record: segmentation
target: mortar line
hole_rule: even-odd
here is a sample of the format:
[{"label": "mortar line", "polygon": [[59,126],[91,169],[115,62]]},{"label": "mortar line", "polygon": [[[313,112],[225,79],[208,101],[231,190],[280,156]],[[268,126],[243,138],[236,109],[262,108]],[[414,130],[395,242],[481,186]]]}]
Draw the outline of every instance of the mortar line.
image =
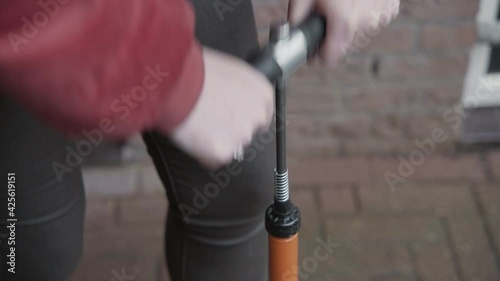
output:
[{"label": "mortar line", "polygon": [[480,155],[479,157],[486,179],[489,182],[493,182],[493,177],[494,179],[493,173],[488,162],[487,156],[486,153],[480,153]]},{"label": "mortar line", "polygon": [[353,206],[354,208],[354,212],[355,214],[359,214],[361,213],[363,209],[362,206],[362,202],[360,194],[359,186],[358,184],[354,184],[349,187],[352,199]]},{"label": "mortar line", "polygon": [[456,247],[451,230],[448,219],[446,218],[440,218],[439,221],[443,228],[445,236],[446,244],[449,249],[451,253],[453,267],[454,267],[456,275],[458,281],[463,280],[465,281],[464,275],[458,254],[457,255]]},{"label": "mortar line", "polygon": [[485,233],[488,246],[491,250],[493,258],[495,264],[498,277],[500,277],[500,252],[499,254],[500,249],[496,249],[494,234],[484,209],[484,207],[481,201],[478,190],[476,189],[474,184],[470,184],[469,188],[476,206],[477,211],[480,217],[481,222],[484,233]]},{"label": "mortar line", "polygon": [[324,207],[322,203],[320,191],[320,187],[315,185],[312,191],[313,195],[313,202],[315,203],[318,216],[319,224],[319,234],[324,237],[326,237],[327,233],[326,228],[326,216],[324,212]]},{"label": "mortar line", "polygon": [[123,198],[114,198],[112,202],[113,202],[114,208],[113,216],[115,227],[120,227],[122,223],[120,219],[120,214],[122,210],[122,202]]},{"label": "mortar line", "polygon": [[404,243],[404,245],[409,255],[410,262],[413,268],[413,272],[415,279],[415,281],[421,281],[423,280],[420,272],[418,264],[418,260],[417,255],[414,249],[412,244],[408,242],[409,243]]}]

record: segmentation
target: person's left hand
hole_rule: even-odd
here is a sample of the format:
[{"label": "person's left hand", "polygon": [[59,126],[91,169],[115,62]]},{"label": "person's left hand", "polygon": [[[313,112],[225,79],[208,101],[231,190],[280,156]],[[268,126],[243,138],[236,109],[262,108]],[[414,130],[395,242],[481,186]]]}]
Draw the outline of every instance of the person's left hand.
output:
[{"label": "person's left hand", "polygon": [[[299,24],[314,10],[326,17],[327,21],[327,32],[325,42],[321,48],[320,55],[329,65],[333,66],[337,64],[339,60],[348,54],[349,50],[354,48],[359,49],[366,47],[366,38],[372,38],[378,35],[381,29],[389,24],[399,14],[400,4],[400,0],[290,0],[289,13],[289,19],[292,24]],[[359,36],[363,36],[362,40],[355,40]]]}]

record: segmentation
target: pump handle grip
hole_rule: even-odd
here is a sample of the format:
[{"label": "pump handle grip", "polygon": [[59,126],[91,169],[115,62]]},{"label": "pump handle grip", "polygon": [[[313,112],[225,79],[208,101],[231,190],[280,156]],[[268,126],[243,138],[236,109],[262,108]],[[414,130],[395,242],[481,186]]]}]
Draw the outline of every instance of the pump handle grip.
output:
[{"label": "pump handle grip", "polygon": [[[325,37],[326,31],[326,19],[322,16],[316,13],[313,13],[301,24],[291,32],[303,32],[306,42],[307,54],[310,58],[317,51]],[[274,56],[273,47],[273,43],[271,43],[258,51],[252,54],[248,62],[267,77],[273,83],[283,75],[283,71]]]}]

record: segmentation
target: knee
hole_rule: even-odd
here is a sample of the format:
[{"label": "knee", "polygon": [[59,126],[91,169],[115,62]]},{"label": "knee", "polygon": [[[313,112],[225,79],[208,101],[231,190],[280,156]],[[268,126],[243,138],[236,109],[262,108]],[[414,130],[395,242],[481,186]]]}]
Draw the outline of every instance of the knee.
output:
[{"label": "knee", "polygon": [[[14,257],[9,264],[5,262],[2,263],[1,280],[11,281],[20,280],[57,281],[64,281],[68,279],[76,267],[82,255],[82,247],[81,236],[74,236],[68,239],[69,232],[59,233],[56,231],[47,231],[48,229],[35,225],[28,227],[19,227],[16,230],[16,245]],[[54,235],[51,237],[47,236]]]},{"label": "knee", "polygon": [[[16,225],[16,230],[15,267],[16,273],[12,275],[15,280],[61,281],[67,280],[75,269],[82,256],[83,246],[84,206],[85,201],[83,196],[79,196],[74,204],[66,211],[56,217],[52,217],[48,215],[24,221],[25,224]],[[8,268],[2,271],[7,272]]]},{"label": "knee", "polygon": [[257,171],[256,168],[246,169],[242,167],[233,168],[229,167],[217,170],[209,173],[210,179],[205,180],[203,184],[192,187],[191,192],[182,192],[184,195],[179,208],[183,218],[213,221],[226,221],[224,220],[236,221],[241,220],[246,221],[253,218],[264,217],[265,209],[269,206],[273,199],[274,192],[273,179],[273,171]]}]

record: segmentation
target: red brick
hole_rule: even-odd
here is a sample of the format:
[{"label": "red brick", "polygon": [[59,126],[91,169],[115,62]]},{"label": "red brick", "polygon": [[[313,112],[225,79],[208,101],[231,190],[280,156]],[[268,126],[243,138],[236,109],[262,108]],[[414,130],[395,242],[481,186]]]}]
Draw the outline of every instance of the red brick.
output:
[{"label": "red brick", "polygon": [[493,258],[493,252],[488,242],[480,217],[463,217],[461,218],[454,218],[449,221],[451,235],[458,255],[463,274],[464,280],[477,280],[479,281],[500,280],[500,275],[496,268],[495,262]]},{"label": "red brick", "polygon": [[[301,67],[290,77],[289,82],[289,86],[290,94],[295,93],[294,89],[300,89],[307,97],[311,89],[315,89],[318,88],[323,89],[327,89],[331,95],[332,87],[332,81],[328,81],[325,77],[325,73],[329,71],[320,58],[314,58],[309,60],[307,64]],[[327,91],[321,91],[324,93]]]},{"label": "red brick", "polygon": [[344,280],[349,281],[368,280],[407,281],[414,280],[415,274],[412,264],[411,256],[403,244],[389,243],[342,243],[340,247],[334,251],[330,258],[325,261],[327,270],[324,275],[317,279],[306,279],[309,280]]},{"label": "red brick", "polygon": [[[416,43],[415,44],[416,35],[415,37],[416,26],[411,24],[390,24],[387,28],[383,29],[379,35],[374,38],[371,38],[372,40],[371,44],[367,47],[366,51],[376,53],[385,53],[410,52],[414,50]],[[363,53],[366,50],[362,50]]]},{"label": "red brick", "polygon": [[369,115],[361,113],[354,114],[343,114],[331,117],[331,124],[329,130],[330,130],[330,134],[337,138],[365,137],[369,134],[371,126],[372,121]]},{"label": "red brick", "polygon": [[491,216],[487,219],[489,219],[489,224],[491,229],[493,233],[494,240],[493,243],[495,244],[497,253],[500,253],[500,220],[499,216]]},{"label": "red brick", "polygon": [[385,186],[379,186],[372,188],[360,188],[360,196],[363,211],[370,212],[382,212],[413,213],[440,216],[458,216],[466,214],[474,214],[476,211],[474,201],[471,193],[469,189],[466,185],[428,185],[408,183],[396,188],[394,191]]},{"label": "red brick", "polygon": [[496,184],[485,185],[478,187],[479,196],[483,209],[485,213],[487,222],[489,227],[493,233],[493,237],[496,248],[497,253],[500,253],[500,183],[494,183]]},{"label": "red brick", "polygon": [[320,219],[318,207],[315,200],[314,195],[312,190],[292,190],[292,194],[291,194],[293,203],[299,207],[301,216],[301,224],[299,234],[299,255],[300,261],[311,252],[311,248],[314,248],[316,245],[316,238],[321,236],[321,224],[323,223]]},{"label": "red brick", "polygon": [[364,158],[339,158],[335,159],[321,160],[308,159],[310,160],[303,159],[299,160],[295,159],[290,159],[290,172],[292,183],[303,185],[319,184],[350,183],[368,182],[369,173],[368,168],[368,161]]},{"label": "red brick", "polygon": [[359,55],[354,55],[347,58],[334,68],[324,68],[324,77],[330,84],[339,85],[346,85],[359,84],[365,82],[369,79],[370,75],[371,63],[371,58],[367,56]]},{"label": "red brick", "polygon": [[452,80],[451,81],[439,82],[435,83],[431,82],[427,82],[421,83],[420,80],[417,84],[411,83],[376,83],[368,85],[345,87],[338,91],[342,98],[345,106],[344,108],[348,110],[376,112],[385,113],[389,111],[399,110],[418,106],[423,106],[427,108],[440,106],[445,107],[450,107],[458,103],[461,97],[463,80]]},{"label": "red brick", "polygon": [[442,280],[457,281],[457,273],[454,267],[452,252],[445,242],[439,243],[424,243],[419,242],[410,244],[415,258],[416,267],[422,280]]},{"label": "red brick", "polygon": [[[419,166],[414,166],[414,172],[406,178],[404,174],[400,175],[407,180],[418,180],[433,181],[452,180],[456,181],[461,180],[470,180],[481,181],[485,179],[485,175],[482,169],[481,161],[477,155],[467,155],[455,157],[454,158],[437,155],[425,159],[425,161]],[[377,158],[372,160],[371,167],[373,172],[372,177],[372,182],[384,183],[388,184],[384,176],[387,171],[399,176],[398,167],[402,161],[392,158]],[[401,156],[408,161],[409,155],[406,154]]]},{"label": "red brick", "polygon": [[493,233],[493,237],[496,248],[497,253],[500,253],[500,220],[499,216],[489,216],[488,221],[489,221],[489,225]]},{"label": "red brick", "polygon": [[295,132],[294,133],[290,132],[288,135],[289,140],[287,144],[288,153],[293,156],[298,158],[303,157],[323,157],[326,155],[332,156],[336,155],[340,149],[340,144],[339,140],[327,135],[319,137],[312,137],[309,135],[302,134]]},{"label": "red brick", "polygon": [[336,188],[332,187],[325,187],[320,189],[321,206],[322,206],[324,212],[328,214],[333,213],[353,213],[355,210],[352,194],[351,188],[347,186]]},{"label": "red brick", "polygon": [[488,155],[488,161],[489,165],[494,177],[498,179],[500,179],[500,151],[496,151],[498,152],[493,152]]},{"label": "red brick", "polygon": [[116,201],[109,199],[89,199],[86,204],[85,225],[85,230],[88,231],[96,230],[97,231],[101,231],[104,229],[110,229],[117,226],[115,221],[116,215]]},{"label": "red brick", "polygon": [[477,188],[479,193],[479,197],[484,210],[487,216],[496,217],[500,220],[500,184],[492,184],[490,185],[482,185]]},{"label": "red brick", "polygon": [[81,272],[83,280],[118,280],[117,276],[123,276],[123,274],[129,276],[129,280],[156,280],[156,276],[157,274],[155,268],[156,264],[152,258],[146,254],[138,255],[134,255],[134,253],[124,252],[120,253],[116,252],[108,255],[89,257],[84,257],[81,263],[82,265]]},{"label": "red brick", "polygon": [[130,229],[126,231],[117,229],[110,231],[103,231],[99,233],[86,233],[84,247],[84,255],[75,275],[86,280],[111,280],[114,276],[111,274],[113,269],[119,271],[123,268],[127,269],[125,273],[135,276],[137,280],[157,280],[157,265],[156,258],[163,252],[163,230],[140,229]]},{"label": "red brick", "polygon": [[[327,231],[334,241],[338,241],[341,245],[350,244],[362,245],[364,243],[372,243],[378,245],[396,244],[397,245],[406,245],[407,250],[411,248],[419,275],[423,277],[422,280],[446,280],[447,277],[450,280],[456,276],[453,265],[451,250],[447,247],[446,236],[441,224],[438,219],[423,217],[384,217],[362,216],[364,217],[342,218],[329,219],[327,222]],[[378,259],[369,259],[372,263],[378,261]],[[361,279],[348,279],[351,280],[370,280],[366,278]],[[348,266],[343,262],[341,269]],[[368,257],[374,253],[366,253]],[[370,262],[363,265],[368,267]],[[386,260],[380,257],[381,261]]]},{"label": "red brick", "polygon": [[138,188],[138,171],[136,165],[125,165],[127,166],[113,167],[96,167],[83,169],[83,176],[85,188],[87,195],[91,197],[94,196],[105,196],[128,195],[136,193]]},{"label": "red brick", "polygon": [[417,138],[423,140],[428,138],[432,138],[432,132],[436,129],[442,130],[443,134],[443,138],[447,138],[447,140],[454,139],[458,132],[455,132],[450,128],[452,124],[446,123],[442,116],[442,115],[430,113],[425,113],[423,114],[415,114],[411,116],[407,116],[403,122],[404,122],[409,134],[409,138]]},{"label": "red brick", "polygon": [[464,18],[471,19],[475,17],[479,6],[479,0],[465,0],[451,1],[429,0],[416,1],[408,0],[403,0],[401,3],[401,18],[411,18],[421,20],[432,20],[441,21],[449,19]]},{"label": "red brick", "polygon": [[436,50],[442,50],[460,48],[470,48],[476,41],[477,37],[476,30],[476,26],[474,22],[463,22],[465,23],[437,24],[429,24],[424,26],[421,31],[420,35],[422,47],[425,49]]},{"label": "red brick", "polygon": [[405,56],[383,56],[380,63],[379,76],[382,79],[397,80],[404,80],[427,79],[460,78],[464,76],[468,65],[468,57],[466,53],[452,54],[448,53],[435,56],[420,54]]},{"label": "red brick", "polygon": [[301,115],[296,119],[290,119],[291,126],[296,121],[303,121],[313,122],[308,118],[312,115],[324,114],[326,116],[331,114],[331,113],[336,107],[339,102],[338,97],[334,94],[334,90],[326,85],[315,85],[294,83],[293,85],[290,85],[287,98],[287,110],[291,116],[297,114]]},{"label": "red brick", "polygon": [[339,139],[342,137],[348,137],[352,136],[359,137],[364,137],[369,134],[370,127],[372,122],[368,116],[361,114],[346,115],[342,114],[334,115],[330,113],[307,114],[296,113],[292,110],[289,115],[288,138],[289,141],[288,146],[290,150],[295,156],[318,157],[332,156],[336,155],[339,149]]},{"label": "red brick", "polygon": [[375,137],[388,138],[400,137],[402,135],[404,126],[402,115],[397,113],[386,113],[388,114],[373,117],[373,122],[374,126],[373,131]]},{"label": "red brick", "polygon": [[417,91],[418,101],[419,105],[426,107],[442,106],[451,107],[451,106],[459,103],[462,95],[463,82],[462,78],[457,80],[445,81],[444,82],[440,81],[439,83],[429,83],[423,84],[419,82],[420,85],[414,87],[414,91]]},{"label": "red brick", "polygon": [[[321,280],[326,277],[331,270],[327,262],[328,259],[331,259],[333,256],[331,251],[337,251],[341,245],[330,240],[330,241],[322,235],[318,235],[315,237],[308,239],[304,239],[299,233],[299,269],[300,267],[302,272],[301,276],[301,280]],[[310,268],[311,264],[311,259],[315,260],[317,266],[312,270],[306,270],[306,268]],[[322,256],[327,255],[325,258],[326,260],[319,260],[314,257],[319,255],[318,254]],[[323,246],[328,242],[330,242],[327,249],[331,252],[327,252]],[[260,280],[267,280],[267,278],[263,278]]]},{"label": "red brick", "polygon": [[411,152],[414,148],[411,143],[405,138],[401,136],[397,137],[385,138],[378,138],[370,136],[364,136],[366,137],[352,138],[344,139],[342,145],[343,152],[350,156],[359,156],[374,155],[378,156],[383,155],[392,155]]},{"label": "red brick", "polygon": [[445,233],[438,219],[429,217],[390,217],[368,216],[360,216],[358,217],[340,217],[332,218],[327,220],[327,233],[332,236],[333,241],[346,242],[389,242],[408,241],[428,243],[433,244],[444,243],[445,239]]},{"label": "red brick", "polygon": [[167,206],[167,199],[163,196],[157,196],[155,197],[147,197],[125,198],[120,200],[119,207],[120,214],[119,221],[120,225],[139,224],[150,224],[162,227],[165,221]]},{"label": "red brick", "polygon": [[355,111],[372,112],[385,112],[392,109],[407,105],[410,102],[415,99],[415,97],[412,92],[407,91],[408,86],[404,85],[384,84],[375,84],[371,85],[344,87],[340,92],[347,109]]},{"label": "red brick", "polygon": [[287,136],[288,140],[287,147],[292,155],[293,154],[296,158],[300,156],[311,157],[328,154],[333,155],[338,151],[339,145],[338,140],[331,135],[332,118],[328,118],[324,115],[315,115],[295,114],[289,113],[289,124],[287,130]]},{"label": "red brick", "polygon": [[433,140],[433,133],[436,129],[443,135],[442,138],[446,138],[444,142],[440,141],[442,143],[436,143],[436,141],[433,141],[436,146],[436,149],[440,150],[444,145],[444,147],[449,146],[455,142],[460,138],[461,134],[460,128],[455,130],[453,127],[456,123],[445,122],[447,121],[443,118],[443,114],[435,113],[423,113],[419,114],[413,114],[409,116],[404,117],[403,122],[408,134],[411,139],[416,139],[422,141],[428,139]]},{"label": "red brick", "polygon": [[105,230],[98,232],[86,233],[84,237],[84,256],[91,257],[113,253],[128,251],[130,253],[144,254],[145,253],[152,256],[159,255],[163,252],[163,244],[164,234],[163,236],[164,229],[153,226],[142,226],[139,228],[117,228],[109,231]]},{"label": "red brick", "polygon": [[301,224],[300,235],[303,240],[314,240],[319,234],[320,228],[320,224],[318,208],[313,195],[312,190],[293,190],[292,188],[291,198],[294,203],[300,209],[301,213]]}]

